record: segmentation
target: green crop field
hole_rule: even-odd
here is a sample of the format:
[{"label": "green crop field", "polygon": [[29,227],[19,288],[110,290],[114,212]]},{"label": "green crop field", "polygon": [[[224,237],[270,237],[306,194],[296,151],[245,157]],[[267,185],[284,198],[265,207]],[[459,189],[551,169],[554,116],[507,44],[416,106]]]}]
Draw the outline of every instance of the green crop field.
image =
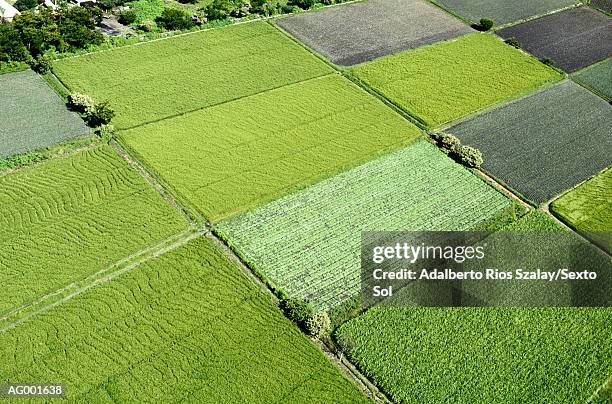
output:
[{"label": "green crop field", "polygon": [[51,381],[64,383],[68,400],[87,402],[263,402],[366,402],[366,397],[274,306],[266,293],[258,289],[206,239],[198,238],[113,279],[0,334],[0,381]]},{"label": "green crop field", "polygon": [[561,75],[532,57],[503,43],[499,38],[488,34],[477,33],[463,36],[457,39],[390,56],[355,67],[350,71],[357,77],[430,127],[436,127],[510,98],[517,97],[545,84],[560,79]]},{"label": "green crop field", "polygon": [[464,230],[492,217],[511,204],[509,200],[449,158],[428,142],[422,141],[416,144],[380,158],[324,181],[304,190],[243,214],[233,219],[219,223],[216,230],[235,250],[274,286],[291,296],[307,298],[319,309],[330,308],[356,295],[359,291],[361,231],[370,230]]},{"label": "green crop field", "polygon": [[85,56],[61,60],[54,63],[53,71],[72,91],[86,93],[98,101],[109,100],[117,113],[114,123],[118,128],[123,129],[181,114],[303,80],[330,73],[332,69],[269,24],[260,22],[232,26],[91,54]]},{"label": "green crop field", "polygon": [[30,302],[70,283],[104,269],[114,262],[162,240],[186,227],[187,221],[179,212],[172,208],[121,158],[108,145],[82,152],[71,157],[52,160],[44,164],[0,176],[0,278],[3,288],[0,298],[0,315]]},{"label": "green crop field", "polygon": [[65,103],[52,90],[39,75],[30,70],[0,75],[0,158],[47,147],[78,136],[88,134],[89,130],[79,116],[67,110]]},{"label": "green crop field", "polygon": [[608,101],[612,101],[612,57],[606,61],[583,70],[573,76],[574,80]]},{"label": "green crop field", "polygon": [[582,232],[585,232],[588,237],[594,239],[603,246],[607,247],[608,251],[612,251],[612,237],[610,233],[612,229],[612,198],[610,197],[612,188],[612,168],[596,176],[558,199],[551,204],[551,210],[564,221],[574,228]]},{"label": "green crop field", "polygon": [[330,75],[273,90],[232,102],[122,132],[122,140],[172,187],[210,220],[215,221],[280,196],[389,150],[405,145],[420,134],[419,130],[383,104],[339,75]]},{"label": "green crop field", "polygon": [[455,308],[375,308],[341,326],[336,335],[339,342],[349,348],[349,358],[395,402],[468,402],[472,403],[517,402],[585,402],[612,374],[612,309],[558,308]]},{"label": "green crop field", "polygon": [[[530,402],[536,397],[539,402],[584,402],[612,376],[612,308],[413,308],[403,307],[385,308],[374,308],[342,325],[336,332],[335,338],[355,364],[395,402],[459,402],[481,403],[504,402]],[[505,227],[505,231],[523,232],[564,231],[562,227],[542,211],[533,211],[517,221]]]}]

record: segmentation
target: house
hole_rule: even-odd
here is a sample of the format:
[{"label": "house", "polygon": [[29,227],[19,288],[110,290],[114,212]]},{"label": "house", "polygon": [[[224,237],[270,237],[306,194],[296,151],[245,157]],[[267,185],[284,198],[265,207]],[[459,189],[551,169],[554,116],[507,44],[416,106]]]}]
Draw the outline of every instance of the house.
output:
[{"label": "house", "polygon": [[20,12],[11,5],[4,0],[0,0],[0,20],[9,21],[11,21],[15,16],[20,14]]}]

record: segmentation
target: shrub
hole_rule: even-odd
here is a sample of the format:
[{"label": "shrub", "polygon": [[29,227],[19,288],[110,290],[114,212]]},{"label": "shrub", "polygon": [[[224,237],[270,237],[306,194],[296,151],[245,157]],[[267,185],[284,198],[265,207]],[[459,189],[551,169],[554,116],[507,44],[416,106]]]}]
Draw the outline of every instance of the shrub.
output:
[{"label": "shrub", "polygon": [[452,152],[459,148],[460,144],[460,140],[455,136],[450,134],[446,134],[441,137],[440,145],[447,150]]},{"label": "shrub", "polygon": [[161,15],[154,20],[158,25],[167,30],[180,30],[187,29],[191,28],[194,24],[190,15],[186,12],[178,9],[171,8],[167,8],[163,10]]},{"label": "shrub", "polygon": [[548,66],[552,66],[554,65],[554,61],[552,59],[548,58],[543,58],[539,60],[544,64]]},{"label": "shrub", "polygon": [[249,0],[214,0],[204,9],[209,20],[222,20],[231,17],[237,17],[235,18],[243,17],[250,14],[251,4]]},{"label": "shrub", "polygon": [[147,32],[151,32],[156,28],[156,24],[152,21],[150,20],[146,20],[139,24],[137,28],[142,31]]},{"label": "shrub", "polygon": [[90,96],[78,93],[74,93],[69,96],[68,103],[69,107],[74,111],[81,113],[88,113],[92,111],[94,106],[94,101]]},{"label": "shrub", "polygon": [[115,129],[113,125],[109,124],[104,124],[106,125],[101,125],[96,131],[96,133],[102,141],[107,143],[114,138],[115,133]]},{"label": "shrub", "polygon": [[198,2],[198,0],[178,0],[179,3],[184,4],[197,4]]},{"label": "shrub", "polygon": [[518,49],[522,47],[521,46],[517,39],[514,37],[510,37],[504,41],[505,43],[513,47]]},{"label": "shrub", "polygon": [[330,328],[331,324],[331,320],[326,312],[323,312],[312,315],[306,322],[306,330],[309,335],[319,338],[325,334]]},{"label": "shrub", "polygon": [[97,127],[109,124],[115,115],[114,110],[110,106],[109,101],[105,101],[95,105],[92,109],[90,109],[87,115],[87,120],[88,124],[92,127]]},{"label": "shrub", "polygon": [[31,10],[38,6],[38,4],[39,4],[37,0],[17,0],[14,4],[15,8],[20,11],[24,11]]},{"label": "shrub", "polygon": [[120,24],[126,25],[130,25],[134,23],[137,19],[138,17],[138,12],[135,10],[131,9],[122,12],[117,15],[117,19]]},{"label": "shrub", "polygon": [[268,16],[281,13],[283,12],[284,7],[287,7],[287,2],[282,0],[251,0],[252,12],[263,15]]},{"label": "shrub", "polygon": [[51,67],[52,63],[51,59],[47,56],[46,55],[38,54],[35,59],[31,60],[30,64],[32,69],[37,72],[41,74],[43,74],[49,71]]},{"label": "shrub", "polygon": [[461,163],[469,167],[479,168],[482,165],[483,161],[482,153],[477,149],[473,147],[469,146],[461,146],[457,153]]},{"label": "shrub", "polygon": [[341,353],[345,355],[345,356],[349,356],[355,347],[354,341],[353,341],[351,337],[346,334],[344,334],[337,338],[337,345]]},{"label": "shrub", "polygon": [[97,4],[101,9],[106,10],[110,10],[116,7],[118,7],[123,6],[126,2],[126,0],[97,0]]},{"label": "shrub", "polygon": [[481,18],[478,24],[476,24],[472,25],[472,27],[480,31],[488,31],[493,27],[494,23],[495,22],[491,20],[486,18]]},{"label": "shrub", "polygon": [[296,6],[302,9],[309,9],[313,7],[316,3],[318,1],[314,0],[289,0],[288,4],[294,6]]},{"label": "shrub", "polygon": [[308,332],[308,322],[315,314],[314,309],[308,300],[295,298],[289,298],[281,301],[280,306],[286,316],[294,322],[305,331]]}]

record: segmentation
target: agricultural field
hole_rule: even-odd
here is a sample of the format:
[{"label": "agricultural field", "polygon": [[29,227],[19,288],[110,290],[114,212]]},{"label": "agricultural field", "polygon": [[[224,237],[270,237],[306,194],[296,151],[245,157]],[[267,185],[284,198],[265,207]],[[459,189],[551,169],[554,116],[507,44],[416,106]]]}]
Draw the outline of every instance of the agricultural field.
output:
[{"label": "agricultural field", "polygon": [[109,100],[117,113],[114,124],[120,130],[180,115],[282,86],[331,73],[332,69],[270,24],[262,22],[230,26],[102,52],[56,61],[52,70],[71,91],[87,93],[98,101]]},{"label": "agricultural field", "polygon": [[503,38],[516,38],[522,48],[539,58],[547,58],[553,61],[555,66],[570,73],[612,56],[612,19],[599,11],[586,7],[579,7],[503,29],[497,32]]},{"label": "agricultural field", "polygon": [[164,181],[208,219],[214,222],[283,195],[411,142],[420,135],[420,131],[366,92],[338,75],[331,75],[269,91],[256,95],[122,132],[122,141],[145,161]]},{"label": "agricultural field", "polygon": [[601,10],[610,14],[612,14],[612,0],[590,0],[590,5]]},{"label": "agricultural field", "polygon": [[607,100],[612,102],[612,57],[606,61],[580,71],[571,78],[577,82]]},{"label": "agricultural field", "polygon": [[593,239],[599,244],[609,251],[612,251],[612,238],[611,234],[612,226],[612,168],[594,177],[555,201],[551,205],[551,210],[559,217],[573,228],[585,233],[586,236]]},{"label": "agricultural field", "polygon": [[536,397],[538,402],[586,402],[612,374],[612,346],[609,342],[612,337],[612,308],[374,308],[340,327],[335,337],[346,349],[351,360],[395,402],[466,402],[481,403],[504,402],[532,402]]},{"label": "agricultural field", "polygon": [[497,38],[488,34],[476,33],[445,42],[387,57],[355,67],[351,71],[356,77],[420,120],[428,127],[435,127],[475,112],[486,107],[520,95],[550,82],[560,80],[560,74],[520,51],[505,44]]},{"label": "agricultural field", "polygon": [[316,12],[304,13],[278,20],[278,25],[337,65],[346,66],[357,64],[396,52],[456,37],[472,31],[468,26],[426,1],[420,0],[371,0],[331,8]]},{"label": "agricultural field", "polygon": [[71,283],[103,270],[118,260],[156,243],[186,228],[188,222],[178,211],[172,208],[108,145],[11,173],[0,175],[0,275],[3,291],[0,295],[0,316]]},{"label": "agricultural field", "polygon": [[533,95],[495,109],[452,127],[446,131],[458,136],[463,144],[474,145],[484,154],[484,169],[535,204],[541,204],[611,165],[612,161],[609,151],[612,147],[612,106],[603,100],[569,79]]},{"label": "agricultural field", "polygon": [[493,217],[512,204],[507,198],[446,156],[430,143],[422,141],[321,182],[311,187],[218,224],[215,230],[237,253],[276,288],[291,296],[309,299],[317,309],[329,309],[359,293],[361,232],[369,230],[465,230]]},{"label": "agricultural field", "polygon": [[82,135],[88,134],[89,130],[81,118],[66,109],[65,103],[53,91],[40,76],[30,70],[0,75],[0,99],[2,103],[0,110],[0,158],[36,149],[40,149]]},{"label": "agricultural field", "polygon": [[[543,402],[586,402],[612,375],[612,346],[608,342],[612,336],[612,308],[430,308],[402,307],[388,308],[376,307],[347,322],[336,331],[335,338],[354,363],[395,402],[530,402],[534,397]],[[503,231],[525,232],[562,231],[562,227],[541,211],[533,211],[507,227]]]},{"label": "agricultural field", "polygon": [[365,402],[366,398],[313,344],[272,305],[270,297],[254,285],[206,239],[197,238],[182,246],[120,275],[111,281],[89,289],[74,298],[0,334],[0,381],[15,380],[62,381],[70,401],[95,402],[160,402],[177,401],[204,402]]},{"label": "agricultural field", "polygon": [[478,23],[481,18],[487,18],[493,20],[497,26],[514,22],[555,11],[579,3],[575,0],[540,0],[536,1],[528,0],[511,1],[501,0],[481,0],[477,1],[469,0],[435,0],[445,8],[473,23]]}]

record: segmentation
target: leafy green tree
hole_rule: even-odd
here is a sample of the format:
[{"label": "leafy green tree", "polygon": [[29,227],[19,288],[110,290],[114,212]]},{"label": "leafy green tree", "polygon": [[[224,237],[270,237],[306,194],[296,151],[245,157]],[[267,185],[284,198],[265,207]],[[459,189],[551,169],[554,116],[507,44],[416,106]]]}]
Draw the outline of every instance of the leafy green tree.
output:
[{"label": "leafy green tree", "polygon": [[104,39],[103,35],[94,28],[102,21],[102,12],[99,8],[73,7],[65,10],[59,24],[62,40],[71,48],[84,48],[90,45],[97,45],[102,43]]},{"label": "leafy green tree", "polygon": [[38,6],[39,4],[38,0],[17,0],[14,4],[15,8],[20,11],[24,11],[31,10]]},{"label": "leafy green tree", "polygon": [[166,8],[162,13],[162,15],[156,18],[155,21],[158,25],[168,30],[179,30],[191,28],[194,24],[194,23],[190,15],[186,12],[178,9],[170,8]]},{"label": "leafy green tree", "polygon": [[0,25],[0,62],[19,61],[26,61],[31,57],[27,49],[21,41],[21,37],[19,32],[12,23],[4,23]]}]

